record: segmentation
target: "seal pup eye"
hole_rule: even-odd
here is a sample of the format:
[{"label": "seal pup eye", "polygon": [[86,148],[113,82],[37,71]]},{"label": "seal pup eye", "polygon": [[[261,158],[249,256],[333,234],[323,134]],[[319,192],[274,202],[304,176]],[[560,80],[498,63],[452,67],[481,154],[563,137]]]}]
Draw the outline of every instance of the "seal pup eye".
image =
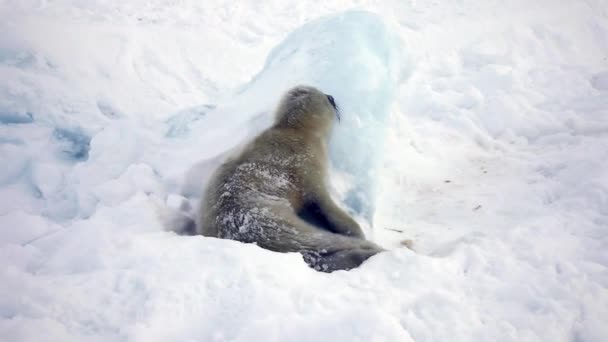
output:
[{"label": "seal pup eye", "polygon": [[340,121],[340,117],[339,110],[337,106],[333,97],[333,96],[325,94],[328,100],[334,109],[335,110],[338,121]]},{"label": "seal pup eye", "polygon": [[329,95],[326,95],[327,98],[334,109],[337,109],[336,106],[335,100],[334,100],[333,96]]}]

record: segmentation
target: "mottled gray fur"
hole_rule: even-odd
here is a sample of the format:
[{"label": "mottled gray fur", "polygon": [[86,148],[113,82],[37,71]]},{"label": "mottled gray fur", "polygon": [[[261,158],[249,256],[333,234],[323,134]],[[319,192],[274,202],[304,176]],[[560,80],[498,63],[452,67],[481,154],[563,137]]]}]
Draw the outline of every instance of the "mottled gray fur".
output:
[{"label": "mottled gray fur", "polygon": [[383,250],[375,244],[366,240],[360,226],[332,201],[328,192],[327,175],[328,162],[327,141],[337,114],[332,98],[312,87],[298,86],[286,93],[277,107],[275,124],[263,132],[243,148],[241,152],[221,165],[212,177],[201,204],[201,218],[198,232],[204,235],[253,243],[267,249],[280,252],[301,252],[309,265],[315,269],[328,272],[357,267],[366,259]]}]

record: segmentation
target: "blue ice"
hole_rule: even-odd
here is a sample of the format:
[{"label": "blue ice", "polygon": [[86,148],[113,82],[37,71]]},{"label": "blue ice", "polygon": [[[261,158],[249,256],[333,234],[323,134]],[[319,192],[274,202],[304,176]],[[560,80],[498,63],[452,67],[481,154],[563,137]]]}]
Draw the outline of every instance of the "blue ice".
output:
[{"label": "blue ice", "polygon": [[66,157],[75,161],[86,161],[89,155],[90,143],[91,138],[79,130],[73,129],[55,128],[53,132],[53,136],[59,144],[61,153]]}]

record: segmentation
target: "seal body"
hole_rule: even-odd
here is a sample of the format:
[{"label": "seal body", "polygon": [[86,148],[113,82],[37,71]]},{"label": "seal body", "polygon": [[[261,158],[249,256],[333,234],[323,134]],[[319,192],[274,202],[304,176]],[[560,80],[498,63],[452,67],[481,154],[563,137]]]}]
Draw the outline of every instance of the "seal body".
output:
[{"label": "seal body", "polygon": [[333,98],[312,87],[298,86],[287,92],[283,97],[276,111],[275,123],[245,146],[239,153],[221,165],[212,177],[201,202],[199,231],[202,235],[254,243],[266,249],[281,252],[301,252],[308,264],[315,269],[328,272],[357,267],[366,259],[383,250],[375,244],[367,240],[358,224],[346,213],[336,205],[330,197],[327,184],[328,151],[327,144],[332,125],[337,117],[337,108]]}]

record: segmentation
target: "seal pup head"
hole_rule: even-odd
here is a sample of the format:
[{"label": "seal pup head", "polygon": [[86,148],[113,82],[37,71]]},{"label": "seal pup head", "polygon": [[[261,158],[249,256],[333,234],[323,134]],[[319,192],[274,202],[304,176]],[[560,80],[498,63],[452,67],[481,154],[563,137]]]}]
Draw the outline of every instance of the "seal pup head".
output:
[{"label": "seal pup head", "polygon": [[296,86],[288,91],[281,100],[276,111],[275,123],[275,127],[299,129],[308,129],[321,135],[328,136],[336,116],[339,120],[338,108],[334,99],[331,95],[327,95],[315,88],[310,86]]}]

